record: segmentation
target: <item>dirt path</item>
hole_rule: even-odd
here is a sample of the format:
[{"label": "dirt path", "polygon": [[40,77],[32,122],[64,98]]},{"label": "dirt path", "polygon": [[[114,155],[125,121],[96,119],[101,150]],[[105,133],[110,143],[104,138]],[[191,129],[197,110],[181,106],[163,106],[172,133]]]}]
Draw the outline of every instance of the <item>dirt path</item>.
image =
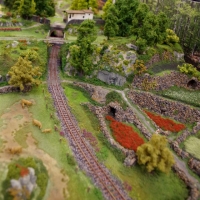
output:
[{"label": "dirt path", "polygon": [[[59,168],[55,159],[54,159],[45,152],[36,146],[37,141],[33,138],[31,133],[27,133],[26,143],[28,147],[23,149],[22,154],[21,152],[20,157],[26,157],[31,156],[36,157],[42,161],[46,168],[48,172],[50,181],[50,186],[49,193],[47,199],[49,200],[53,200],[57,199],[62,200],[64,199],[63,194],[63,190],[65,190],[66,196],[69,197],[67,190],[67,186],[68,178],[67,176],[61,173],[61,169]],[[2,115],[0,119],[4,120],[3,121],[3,128],[0,129],[1,134],[0,136],[4,143],[3,151],[0,152],[0,163],[8,163],[14,158],[18,158],[18,156],[9,154],[7,150],[8,148],[19,147],[20,145],[14,140],[15,132],[19,130],[27,123],[31,123],[32,117],[27,108],[22,109],[20,103],[15,103],[9,110],[8,112]]]}]

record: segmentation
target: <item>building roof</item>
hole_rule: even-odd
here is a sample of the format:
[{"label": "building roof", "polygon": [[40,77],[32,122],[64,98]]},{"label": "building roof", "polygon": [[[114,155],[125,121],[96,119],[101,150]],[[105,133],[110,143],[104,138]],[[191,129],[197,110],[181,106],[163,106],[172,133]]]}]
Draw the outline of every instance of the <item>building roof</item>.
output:
[{"label": "building roof", "polygon": [[93,13],[93,11],[91,10],[65,10],[67,11],[63,11],[69,14],[82,14],[89,13]]}]

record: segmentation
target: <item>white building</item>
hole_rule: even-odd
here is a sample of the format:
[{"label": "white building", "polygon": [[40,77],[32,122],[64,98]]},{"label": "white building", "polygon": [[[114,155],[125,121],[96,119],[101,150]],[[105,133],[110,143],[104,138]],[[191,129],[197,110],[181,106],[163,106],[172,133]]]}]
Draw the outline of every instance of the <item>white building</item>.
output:
[{"label": "white building", "polygon": [[67,11],[63,11],[68,15],[66,15],[65,22],[67,23],[72,20],[82,20],[91,19],[92,21],[93,17],[93,12],[90,10],[65,10]]}]

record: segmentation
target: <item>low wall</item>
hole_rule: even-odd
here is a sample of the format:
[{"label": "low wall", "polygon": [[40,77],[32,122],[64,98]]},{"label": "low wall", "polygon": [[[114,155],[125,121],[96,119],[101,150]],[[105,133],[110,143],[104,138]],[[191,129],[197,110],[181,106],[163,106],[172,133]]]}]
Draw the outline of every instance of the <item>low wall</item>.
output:
[{"label": "low wall", "polygon": [[[142,76],[135,76],[133,80],[132,87],[135,88],[141,89],[143,88],[142,84],[143,85],[144,80],[148,80],[148,82],[156,82],[157,86],[156,84],[155,88],[154,88],[156,91],[163,90],[167,89],[175,85],[180,87],[189,88],[192,86],[188,85],[189,81],[191,81],[191,78],[184,74],[179,72],[174,71],[169,74],[167,74],[163,76],[151,76],[147,74],[146,74]],[[192,89],[200,89],[200,81],[196,80],[198,79],[193,79],[196,83],[197,84],[195,88]]]},{"label": "low wall", "polygon": [[134,103],[138,105],[143,108],[147,108],[147,109],[152,111],[163,115],[174,119],[183,123],[187,123],[188,122],[192,123],[194,122],[198,122],[200,118],[200,110],[198,109],[193,108],[190,106],[175,101],[169,100],[166,99],[150,93],[148,92],[131,90],[128,94],[129,99]]},{"label": "low wall", "polygon": [[0,87],[0,94],[14,92],[19,92],[20,91],[19,87],[9,86],[3,86],[5,87]]}]

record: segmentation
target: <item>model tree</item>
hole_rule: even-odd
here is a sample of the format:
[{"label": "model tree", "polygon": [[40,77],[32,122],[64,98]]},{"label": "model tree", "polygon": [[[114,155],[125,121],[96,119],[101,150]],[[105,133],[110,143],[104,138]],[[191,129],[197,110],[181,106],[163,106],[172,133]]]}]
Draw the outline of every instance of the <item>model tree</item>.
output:
[{"label": "model tree", "polygon": [[76,44],[71,46],[69,50],[70,52],[70,57],[69,61],[71,65],[77,69],[81,75],[84,74],[90,74],[92,70],[93,66],[93,56],[94,45],[91,43],[94,42],[97,36],[95,26],[95,22],[92,20],[85,20],[85,21],[81,23],[80,27],[78,29],[78,35],[77,39]]},{"label": "model tree", "polygon": [[171,168],[171,167],[174,163],[174,160],[173,155],[167,146],[167,140],[165,136],[162,136],[157,134],[153,134],[149,142],[146,143],[137,148],[136,156],[137,154],[138,163],[141,165],[145,165],[146,168],[148,172],[150,172],[156,169],[157,169],[165,173],[169,172]]},{"label": "model tree", "polygon": [[97,0],[73,0],[71,5],[71,9],[75,10],[79,10],[92,8],[94,10],[96,7],[97,9]]},{"label": "model tree", "polygon": [[118,20],[117,16],[116,18],[117,14],[117,11],[114,6],[110,6],[108,10],[107,9],[107,13],[105,19],[104,33],[105,37],[106,35],[108,40],[111,39],[109,38],[115,36],[117,33],[119,28],[117,24]]},{"label": "model tree", "polygon": [[40,83],[39,78],[40,78],[42,74],[40,68],[38,67],[33,67],[31,61],[30,62],[26,56],[25,58],[19,57],[18,61],[16,63],[10,70],[8,73],[10,77],[9,84],[15,86],[19,87],[21,92],[22,91],[24,92],[28,90],[32,87],[32,86],[41,84]]},{"label": "model tree", "polygon": [[132,26],[133,16],[136,11],[137,8],[139,4],[139,1],[137,0],[117,0],[115,4],[114,5],[117,10],[118,14],[118,16],[117,16],[119,20],[118,21],[119,30],[118,33],[119,36],[130,36],[132,32]]}]

